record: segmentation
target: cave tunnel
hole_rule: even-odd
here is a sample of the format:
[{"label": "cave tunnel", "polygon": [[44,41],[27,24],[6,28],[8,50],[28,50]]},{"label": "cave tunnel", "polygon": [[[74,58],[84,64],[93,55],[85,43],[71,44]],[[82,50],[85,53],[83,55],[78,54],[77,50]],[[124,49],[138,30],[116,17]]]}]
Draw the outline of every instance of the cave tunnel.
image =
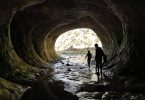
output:
[{"label": "cave tunnel", "polygon": [[[130,92],[145,93],[145,78],[144,80],[145,72],[145,47],[145,42],[143,42],[145,39],[145,11],[144,2],[141,0],[137,1],[131,0],[126,1],[122,0],[115,1],[115,0],[60,0],[15,0],[11,1],[5,0],[1,0],[0,3],[0,70],[0,100],[19,100],[20,97],[27,92],[30,92],[28,87],[33,87],[37,85],[45,89],[41,91],[47,92],[47,94],[43,93],[47,99],[43,98],[44,99],[35,98],[35,100],[44,100],[48,100],[48,98],[56,100],[59,98],[60,94],[51,92],[53,85],[54,84],[59,84],[59,82],[49,83],[49,85],[40,86],[43,82],[46,76],[48,80],[51,80],[53,76],[53,63],[60,58],[57,54],[55,50],[55,43],[58,37],[65,32],[73,29],[80,28],[88,28],[93,30],[98,36],[102,43],[104,52],[108,55],[108,65],[104,68],[112,74],[105,77],[109,78],[111,85],[116,84],[122,83],[125,87],[124,91],[127,91],[124,93]],[[58,100],[71,100],[72,95],[66,93],[68,98],[63,95],[62,99]],[[140,98],[145,98],[145,96],[140,96],[136,95],[137,100]],[[51,88],[51,90],[46,90],[46,88]],[[121,97],[126,97],[122,93]],[[28,100],[34,100],[34,98],[32,98]],[[58,89],[62,89],[55,87],[53,88]],[[99,97],[102,98],[103,94]],[[129,96],[131,97],[131,93]],[[75,96],[73,99],[75,100]]]}]

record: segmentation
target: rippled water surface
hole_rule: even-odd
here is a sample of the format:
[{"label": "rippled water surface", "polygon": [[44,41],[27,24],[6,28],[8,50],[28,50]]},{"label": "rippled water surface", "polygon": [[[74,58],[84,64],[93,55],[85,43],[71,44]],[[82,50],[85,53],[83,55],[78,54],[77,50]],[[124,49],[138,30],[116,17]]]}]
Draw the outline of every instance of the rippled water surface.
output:
[{"label": "rippled water surface", "polygon": [[[78,92],[79,88],[85,84],[89,84],[96,85],[97,83],[97,77],[95,73],[95,65],[92,61],[91,66],[90,70],[87,65],[87,62],[85,58],[85,55],[62,55],[63,58],[64,56],[64,60],[58,62],[54,64],[54,77],[58,80],[60,80],[64,82],[65,84],[65,90],[74,94],[78,96],[79,98],[79,100],[145,100],[145,96],[142,94],[138,95],[140,94],[126,93],[127,92],[122,93],[114,92],[105,90],[104,92],[88,92],[84,91]],[[101,83],[101,85],[106,84],[105,80],[104,82]],[[109,98],[107,99],[102,99],[104,98]],[[144,98],[142,99],[137,99],[139,98]],[[133,98],[135,99],[130,99]],[[88,89],[89,91],[89,88]],[[116,98],[118,99],[115,99]]]},{"label": "rippled water surface", "polygon": [[[81,85],[87,83],[94,83],[98,80],[97,79],[95,72],[95,65],[91,64],[91,68],[89,69],[87,65],[87,62],[85,58],[85,55],[63,55],[61,56],[65,58],[66,59],[61,61],[63,62],[59,62],[54,65],[54,69],[55,69],[54,73],[55,77],[59,80],[62,80],[65,84],[65,90],[66,90],[74,94],[76,94],[76,93]],[[78,96],[84,95],[84,94],[89,96],[93,95],[93,93],[81,92],[82,93],[77,93]],[[80,99],[81,100],[81,96]],[[87,100],[89,100],[88,98]]]}]

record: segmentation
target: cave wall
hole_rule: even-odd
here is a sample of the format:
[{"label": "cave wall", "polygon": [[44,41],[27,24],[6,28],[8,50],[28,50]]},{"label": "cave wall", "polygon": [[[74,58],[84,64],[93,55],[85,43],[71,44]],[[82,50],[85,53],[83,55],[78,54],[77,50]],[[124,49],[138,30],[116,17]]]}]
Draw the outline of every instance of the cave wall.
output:
[{"label": "cave wall", "polygon": [[39,72],[41,68],[45,68],[47,66],[51,71],[51,65],[47,63],[50,61],[56,60],[58,57],[54,49],[56,39],[64,32],[72,29],[79,28],[89,28],[93,30],[97,35],[100,39],[103,45],[104,50],[109,57],[109,63],[107,69],[113,73],[113,77],[119,78],[123,76],[127,78],[132,77],[137,80],[144,80],[143,76],[145,75],[144,70],[145,72],[145,59],[144,57],[145,53],[144,42],[145,36],[144,31],[145,33],[145,15],[144,4],[142,0],[137,1],[115,0],[65,0],[20,0],[22,1],[15,0],[11,1],[5,0],[1,0],[0,3],[0,66],[0,75],[4,80],[8,80],[15,83],[23,84],[23,82],[27,82],[35,80],[35,74]]}]

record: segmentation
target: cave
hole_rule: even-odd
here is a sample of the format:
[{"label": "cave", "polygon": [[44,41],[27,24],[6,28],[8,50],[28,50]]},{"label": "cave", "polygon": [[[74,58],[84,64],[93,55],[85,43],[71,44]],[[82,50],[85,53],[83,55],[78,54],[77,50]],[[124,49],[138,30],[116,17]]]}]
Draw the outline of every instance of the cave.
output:
[{"label": "cave", "polygon": [[[141,0],[136,1],[134,0],[116,0],[118,1],[112,0],[20,0],[22,1],[16,0],[1,0],[0,3],[0,59],[0,100],[18,100],[22,98],[21,100],[77,100],[77,97],[74,95],[65,91],[64,90],[62,94],[63,86],[60,81],[52,82],[47,83],[48,80],[52,81],[53,75],[54,70],[52,65],[56,61],[60,59],[55,50],[55,43],[58,37],[65,32],[71,30],[79,28],[88,28],[93,30],[97,35],[101,41],[103,50],[108,57],[108,65],[104,68],[111,73],[109,76],[105,76],[111,81],[110,84],[114,88],[118,88],[113,85],[119,84],[117,85],[123,84],[125,87],[120,94],[114,94],[122,98],[126,96],[131,97],[135,93],[134,100],[143,100],[144,96],[145,88],[145,65],[145,52],[144,45],[145,47],[145,42],[143,43],[145,39],[145,11],[144,2]],[[31,97],[37,86],[39,90],[37,94],[42,93],[43,98]],[[102,92],[104,88],[108,91],[108,86],[101,89],[102,84],[99,88]],[[96,92],[96,90],[90,88],[89,92],[90,91]],[[103,98],[104,95],[101,91],[102,96],[97,98]],[[113,93],[110,93],[110,99]],[[59,90],[58,93],[54,89]],[[132,94],[126,94],[131,92]],[[108,100],[114,100],[113,98]],[[98,84],[96,88],[99,86]]]}]

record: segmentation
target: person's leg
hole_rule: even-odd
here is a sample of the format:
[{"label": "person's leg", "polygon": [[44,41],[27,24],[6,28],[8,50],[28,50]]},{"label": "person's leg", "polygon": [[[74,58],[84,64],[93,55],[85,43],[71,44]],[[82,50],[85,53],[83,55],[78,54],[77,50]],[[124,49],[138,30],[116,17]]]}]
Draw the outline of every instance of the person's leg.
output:
[{"label": "person's leg", "polygon": [[89,68],[89,61],[87,59],[87,64]]},{"label": "person's leg", "polygon": [[100,77],[99,69],[99,65],[97,61],[96,62],[96,73],[98,81],[99,84],[100,80],[99,75]]},{"label": "person's leg", "polygon": [[100,63],[100,68],[101,80],[101,82],[103,78],[102,71],[102,65]]},{"label": "person's leg", "polygon": [[88,66],[90,69],[90,59],[88,59]]},{"label": "person's leg", "polygon": [[96,74],[98,72],[97,61],[96,62]]},{"label": "person's leg", "polygon": [[100,72],[99,65],[99,63],[97,67],[98,69],[98,74]]}]

